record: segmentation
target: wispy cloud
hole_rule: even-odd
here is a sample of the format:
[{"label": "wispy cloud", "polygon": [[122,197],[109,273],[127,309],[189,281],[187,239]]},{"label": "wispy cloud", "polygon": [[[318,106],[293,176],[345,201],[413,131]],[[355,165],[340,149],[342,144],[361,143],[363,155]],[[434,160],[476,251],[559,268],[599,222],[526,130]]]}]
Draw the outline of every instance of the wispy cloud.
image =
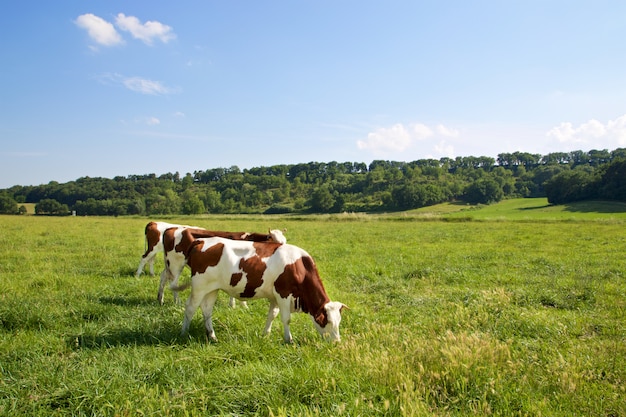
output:
[{"label": "wispy cloud", "polygon": [[560,143],[581,144],[587,144],[601,147],[626,146],[626,114],[614,120],[610,120],[605,123],[592,119],[577,126],[570,122],[563,122],[550,130],[545,134],[549,137],[555,139]]},{"label": "wispy cloud", "polygon": [[169,94],[173,92],[173,90],[165,86],[161,82],[138,77],[130,77],[122,80],[123,85],[130,90],[144,94],[155,95],[162,95]]},{"label": "wispy cloud", "polygon": [[127,16],[123,13],[119,13],[116,18],[116,24],[121,30],[129,32],[133,37],[142,41],[148,45],[152,45],[154,40],[157,39],[164,43],[168,42],[176,37],[171,27],[157,21],[149,21],[142,23],[137,17],[131,16]]},{"label": "wispy cloud", "polygon": [[124,43],[123,39],[111,23],[93,14],[89,13],[81,15],[75,20],[75,24],[79,27],[86,30],[90,38],[98,44],[105,46],[112,46]]},{"label": "wispy cloud", "polygon": [[178,92],[178,89],[168,87],[159,81],[152,80],[140,77],[127,77],[117,73],[106,73],[96,76],[96,79],[103,84],[120,84],[132,91],[148,95],[163,95],[174,94]]}]

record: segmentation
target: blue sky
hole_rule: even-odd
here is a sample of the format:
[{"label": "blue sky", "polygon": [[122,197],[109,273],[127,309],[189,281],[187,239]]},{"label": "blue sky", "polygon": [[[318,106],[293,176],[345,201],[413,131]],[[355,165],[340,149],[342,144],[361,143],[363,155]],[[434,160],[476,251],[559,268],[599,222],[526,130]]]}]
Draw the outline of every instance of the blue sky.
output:
[{"label": "blue sky", "polygon": [[0,51],[4,60],[0,70],[0,188],[70,181],[84,176],[105,177],[174,172],[184,173],[236,165],[241,168],[316,161],[367,162],[377,159],[404,161],[457,156],[488,156],[517,151],[537,153],[626,147],[626,2],[595,0],[455,1],[371,0],[165,1],[72,0],[60,2],[26,1],[6,3],[0,16]]}]

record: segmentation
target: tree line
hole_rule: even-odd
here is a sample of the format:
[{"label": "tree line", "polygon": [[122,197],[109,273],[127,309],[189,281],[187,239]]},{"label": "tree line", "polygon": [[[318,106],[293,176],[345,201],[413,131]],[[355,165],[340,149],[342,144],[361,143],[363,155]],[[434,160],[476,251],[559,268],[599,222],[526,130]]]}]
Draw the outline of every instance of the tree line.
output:
[{"label": "tree line", "polygon": [[520,152],[498,154],[496,159],[489,157],[465,157],[417,160],[410,162],[375,160],[369,164],[354,162],[315,162],[257,167],[243,170],[236,166],[209,169],[181,175],[177,173],[119,176],[111,179],[83,177],[66,183],[51,182],[35,186],[15,186],[0,191],[0,213],[25,213],[23,203],[36,203],[36,214],[119,215],[150,215],[224,213],[261,213],[272,214],[296,212],[325,213],[347,211],[371,212],[407,210],[450,201],[460,201],[472,204],[490,204],[506,198],[547,196],[550,203],[559,204],[590,199],[626,201],[626,147],[611,151],[601,150],[562,152],[543,155]]}]

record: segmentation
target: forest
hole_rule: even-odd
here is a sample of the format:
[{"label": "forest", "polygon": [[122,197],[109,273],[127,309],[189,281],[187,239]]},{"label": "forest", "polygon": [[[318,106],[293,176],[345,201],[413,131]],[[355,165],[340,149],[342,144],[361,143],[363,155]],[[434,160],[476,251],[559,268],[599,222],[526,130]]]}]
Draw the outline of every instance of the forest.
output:
[{"label": "forest", "polygon": [[244,169],[234,166],[227,168],[212,168],[183,175],[176,173],[119,176],[111,179],[84,177],[65,183],[52,182],[35,186],[15,186],[0,191],[0,214],[25,214],[24,203],[34,203],[36,215],[155,215],[221,213],[263,213],[267,214],[402,211],[450,201],[458,201],[470,204],[491,204],[507,198],[532,197],[547,197],[551,205],[591,199],[626,201],[626,148],[619,148],[612,151],[604,150],[561,152],[542,155],[522,152],[502,153],[496,157],[465,157],[417,160],[410,162],[375,160],[369,164],[354,162],[315,162],[257,167]]}]

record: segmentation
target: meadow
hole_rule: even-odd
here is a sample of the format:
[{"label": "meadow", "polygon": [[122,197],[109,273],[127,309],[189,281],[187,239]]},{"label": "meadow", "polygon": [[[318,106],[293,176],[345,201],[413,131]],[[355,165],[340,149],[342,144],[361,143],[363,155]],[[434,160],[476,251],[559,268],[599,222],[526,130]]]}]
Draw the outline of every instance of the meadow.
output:
[{"label": "meadow", "polygon": [[227,295],[221,294],[213,316],[218,342],[208,343],[199,311],[186,338],[179,336],[184,306],[174,304],[170,293],[162,307],[156,301],[158,277],[133,275],[144,249],[144,218],[0,216],[0,415],[60,416],[141,415],[199,416],[293,416],[297,415],[394,416],[530,415],[535,416],[626,416],[626,209],[603,204],[551,208],[542,199],[506,201],[480,209],[450,205],[399,214],[302,216],[214,216],[174,217],[165,220],[215,229],[257,231],[285,227],[288,241],[307,250],[315,258],[329,296],[348,305],[341,324],[342,342],[331,344],[321,340],[306,314],[292,315],[293,345],[283,344],[281,321],[277,320],[270,336],[261,336],[268,304],[265,300],[249,302],[249,308],[229,308]]}]

